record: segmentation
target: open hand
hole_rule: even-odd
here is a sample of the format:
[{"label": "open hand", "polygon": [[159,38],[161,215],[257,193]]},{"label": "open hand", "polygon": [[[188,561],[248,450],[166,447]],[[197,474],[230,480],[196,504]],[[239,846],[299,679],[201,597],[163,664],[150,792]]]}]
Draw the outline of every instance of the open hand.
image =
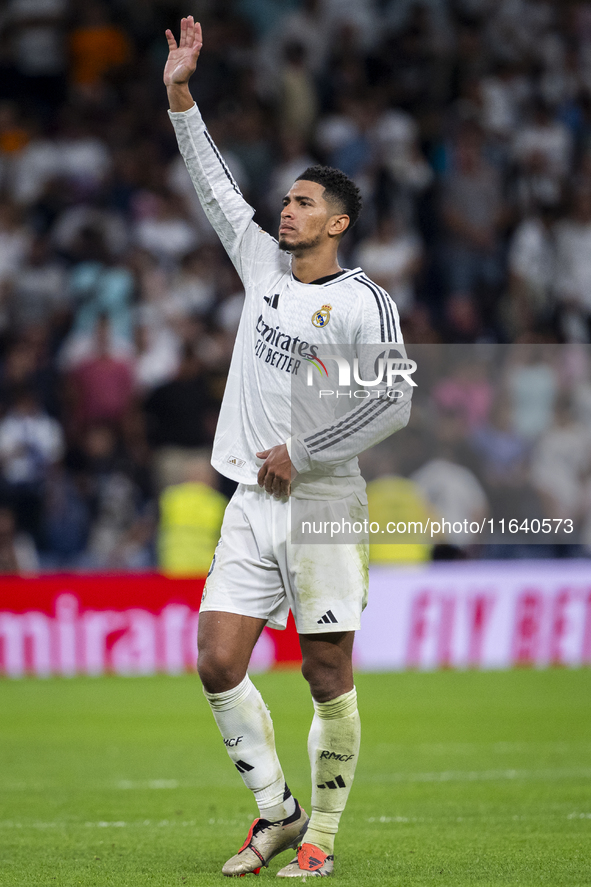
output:
[{"label": "open hand", "polygon": [[291,490],[291,481],[298,473],[291,463],[286,444],[280,444],[268,450],[256,453],[257,457],[266,460],[258,472],[257,483],[276,498],[289,497]]},{"label": "open hand", "polygon": [[168,42],[169,54],[164,71],[163,82],[167,86],[187,84],[195,70],[197,61],[202,47],[202,32],[200,23],[194,21],[193,16],[189,16],[181,19],[181,32],[178,46],[171,30],[167,29],[165,33]]}]

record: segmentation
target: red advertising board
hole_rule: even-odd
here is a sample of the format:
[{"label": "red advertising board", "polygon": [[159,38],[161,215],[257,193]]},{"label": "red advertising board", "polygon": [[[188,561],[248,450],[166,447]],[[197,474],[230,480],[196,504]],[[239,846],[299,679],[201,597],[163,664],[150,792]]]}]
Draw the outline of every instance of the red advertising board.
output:
[{"label": "red advertising board", "polygon": [[[560,561],[443,563],[411,568],[372,568],[369,601],[354,648],[355,666],[364,670],[390,670],[448,668],[505,668],[514,666],[591,665],[591,560]],[[128,675],[162,672],[176,674],[196,669],[198,613],[204,579],[170,579],[157,574],[92,575],[67,575],[32,578],[0,577],[0,674],[8,677],[114,673]],[[292,617],[284,633],[265,629],[255,649],[251,666],[259,670],[298,664],[300,660],[298,639]]]},{"label": "red advertising board", "polygon": [[[160,671],[173,674],[196,669],[198,612],[205,579],[174,579],[155,574],[126,574],[86,575],[62,574],[36,578],[1,577],[0,582],[0,674],[16,677],[31,673],[38,676],[83,674],[96,675],[111,672],[122,674],[149,674]],[[294,625],[291,620],[285,633],[265,629],[254,658],[254,664],[261,668],[290,665],[299,661],[299,647]]]}]

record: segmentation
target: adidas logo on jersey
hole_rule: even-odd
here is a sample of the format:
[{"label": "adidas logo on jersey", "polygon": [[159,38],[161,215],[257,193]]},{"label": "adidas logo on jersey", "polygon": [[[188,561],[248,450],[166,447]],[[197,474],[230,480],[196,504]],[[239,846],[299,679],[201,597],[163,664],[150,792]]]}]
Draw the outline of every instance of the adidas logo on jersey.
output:
[{"label": "adidas logo on jersey", "polygon": [[241,467],[245,464],[245,460],[244,460],[232,455],[230,455],[226,460],[228,464],[234,465],[237,467]]},{"label": "adidas logo on jersey", "polygon": [[280,295],[281,294],[277,293],[272,296],[263,296],[265,302],[270,305],[271,308],[276,309],[278,308],[278,303]]},{"label": "adidas logo on jersey", "polygon": [[338,623],[338,621],[331,610],[328,610],[321,619],[317,620],[317,624],[329,624],[333,623],[334,624]]},{"label": "adidas logo on jersey", "polygon": [[341,775],[338,775],[333,782],[332,780],[326,782],[325,784],[321,784],[317,785],[317,788],[322,789],[328,788],[329,789],[345,788],[346,784],[344,780]]}]

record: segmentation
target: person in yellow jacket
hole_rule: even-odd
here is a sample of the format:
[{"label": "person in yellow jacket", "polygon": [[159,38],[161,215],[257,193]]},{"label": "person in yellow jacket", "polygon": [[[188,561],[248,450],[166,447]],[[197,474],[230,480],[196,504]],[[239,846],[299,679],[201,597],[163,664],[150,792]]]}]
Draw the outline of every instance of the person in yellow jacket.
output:
[{"label": "person in yellow jacket", "polygon": [[214,473],[207,456],[192,458],[185,466],[185,481],[165,488],[160,497],[160,519],[158,545],[159,566],[164,573],[175,576],[207,575],[218,540],[227,500],[225,496],[214,489]]},{"label": "person in yellow jacket", "polygon": [[[423,497],[417,485],[408,479],[395,475],[388,475],[379,477],[367,484],[367,491],[370,522],[378,522],[380,528],[385,528],[389,522],[397,523],[421,522],[424,526],[429,518],[436,519],[433,510]],[[370,563],[376,564],[409,563],[421,563],[431,559],[432,545],[421,541],[414,541],[413,534],[408,533],[402,536],[385,534],[378,537],[395,540],[399,538],[404,541],[387,543],[370,543],[369,553]]]}]

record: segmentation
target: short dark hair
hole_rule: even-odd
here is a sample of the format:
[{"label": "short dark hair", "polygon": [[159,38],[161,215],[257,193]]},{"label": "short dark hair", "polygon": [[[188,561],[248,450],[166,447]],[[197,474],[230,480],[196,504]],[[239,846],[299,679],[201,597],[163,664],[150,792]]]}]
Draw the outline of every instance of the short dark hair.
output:
[{"label": "short dark hair", "polygon": [[325,187],[325,199],[330,202],[338,203],[342,212],[348,215],[350,219],[349,229],[357,222],[362,208],[362,200],[360,190],[347,175],[338,169],[322,165],[317,165],[308,168],[298,176],[296,181],[304,180],[317,183]]}]

